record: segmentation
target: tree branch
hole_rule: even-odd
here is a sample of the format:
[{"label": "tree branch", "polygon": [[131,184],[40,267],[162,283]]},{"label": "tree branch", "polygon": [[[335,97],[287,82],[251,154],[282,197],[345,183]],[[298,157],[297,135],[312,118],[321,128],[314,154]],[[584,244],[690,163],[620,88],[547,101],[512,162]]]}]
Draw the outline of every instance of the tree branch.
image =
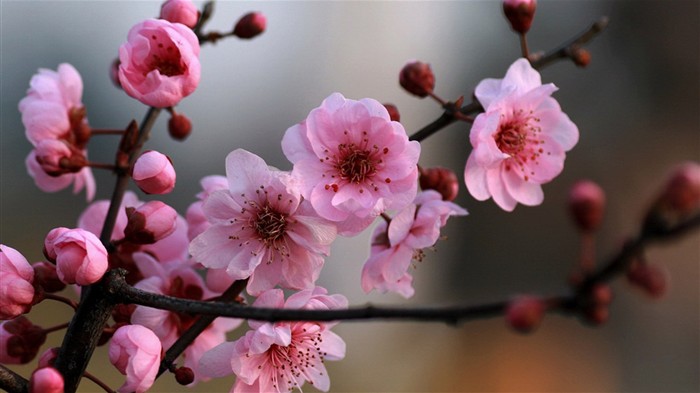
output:
[{"label": "tree branch", "polygon": [[28,381],[13,371],[0,364],[0,388],[13,393],[23,393],[28,391]]}]

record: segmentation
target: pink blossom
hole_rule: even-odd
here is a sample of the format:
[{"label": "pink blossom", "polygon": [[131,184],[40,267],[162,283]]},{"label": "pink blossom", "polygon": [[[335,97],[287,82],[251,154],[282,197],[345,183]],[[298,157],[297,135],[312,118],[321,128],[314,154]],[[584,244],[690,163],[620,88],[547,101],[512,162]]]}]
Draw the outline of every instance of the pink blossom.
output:
[{"label": "pink blossom", "polygon": [[14,318],[22,314],[29,312],[33,303],[35,292],[33,284],[34,278],[34,270],[23,255],[13,248],[0,244],[0,319],[5,320]]},{"label": "pink blossom", "polygon": [[32,324],[25,316],[21,315],[11,320],[0,322],[0,363],[7,364],[26,364],[35,358],[40,348],[46,340],[46,333],[42,327]]},{"label": "pink blossom", "polygon": [[270,169],[260,157],[244,150],[238,149],[229,154],[226,160],[226,167],[229,189],[224,191],[216,191],[209,195],[202,209],[212,225],[190,243],[190,252],[195,260],[206,267],[217,269],[226,268],[228,275],[237,280],[250,277],[247,290],[254,295],[279,284],[287,288],[300,289],[312,287],[319,275],[323,262],[322,254],[329,254],[329,244],[335,239],[335,226],[316,216],[311,207],[295,190],[293,180],[288,173]]},{"label": "pink blossom", "polygon": [[173,106],[196,89],[200,79],[200,65],[198,57],[200,49],[198,39],[191,29],[184,25],[163,20],[148,19],[132,27],[128,34],[127,42],[120,47],[119,56],[121,63],[119,69],[119,79],[122,87],[127,94],[147,105],[160,108]]},{"label": "pink blossom", "polygon": [[512,211],[518,202],[530,206],[541,204],[544,198],[541,185],[550,181],[562,171],[566,152],[578,142],[578,129],[561,110],[558,103],[550,96],[557,88],[552,84],[542,85],[540,76],[525,59],[518,59],[509,69],[504,79],[486,79],[478,84],[475,93],[485,112],[477,116],[471,130],[470,139],[473,149],[467,161],[464,176],[467,187],[472,196],[478,200],[485,200],[492,197],[498,206],[507,211]]},{"label": "pink blossom", "polygon": [[139,244],[152,244],[172,234],[176,230],[178,214],[173,208],[160,201],[149,201],[136,208],[132,207],[127,207],[128,224],[124,230],[125,237],[128,241]]},{"label": "pink blossom", "polygon": [[206,217],[202,208],[204,200],[214,191],[228,189],[228,181],[225,176],[211,175],[201,179],[200,184],[203,190],[195,196],[199,199],[188,207],[185,217],[188,225],[188,238],[191,240],[206,230],[210,225]]},{"label": "pink blossom", "polygon": [[196,24],[199,18],[199,13],[194,3],[190,0],[167,0],[162,4],[161,9],[160,18],[167,20],[173,23],[180,23],[188,27],[193,28]]},{"label": "pink blossom", "polygon": [[[96,235],[80,228],[65,230],[65,228],[56,228],[47,234],[47,239],[54,238],[47,250],[48,255],[55,255],[57,272],[59,279],[66,284],[90,285],[100,280],[108,268],[108,260],[107,251]],[[54,231],[63,232],[55,237]]]},{"label": "pink blossom", "polygon": [[149,150],[142,153],[136,161],[133,168],[132,177],[140,189],[149,194],[165,194],[171,192],[175,186],[176,178],[176,174],[171,161],[166,155],[153,150]]},{"label": "pink blossom", "polygon": [[64,380],[62,375],[53,367],[43,367],[34,371],[31,376],[29,382],[29,393],[64,393]]},{"label": "pink blossom", "polygon": [[152,331],[142,325],[128,325],[118,328],[111,340],[108,353],[110,362],[114,365],[121,374],[126,375],[126,382],[117,390],[121,392],[132,392],[141,393],[147,391],[153,384],[160,365],[162,346],[160,341]]},{"label": "pink blossom", "polygon": [[73,184],[73,193],[76,194],[85,188],[86,192],[86,198],[89,202],[94,198],[96,185],[94,177],[91,168],[86,166],[76,173],[66,173],[59,176],[52,176],[47,173],[39,162],[36,155],[36,151],[34,149],[27,157],[25,161],[28,173],[33,178],[35,183],[38,188],[45,192],[57,192]]},{"label": "pink blossom", "polygon": [[413,277],[407,272],[412,260],[422,261],[424,255],[422,249],[433,246],[439,238],[441,229],[446,223],[449,216],[459,216],[467,214],[466,210],[451,202],[444,201],[439,193],[433,190],[420,192],[413,203],[393,217],[388,225],[384,221],[375,229],[369,258],[364,265],[362,273],[362,288],[366,292],[376,289],[382,293],[395,292],[406,298],[410,297],[415,293],[412,284]]},{"label": "pink blossom", "polygon": [[[329,330],[333,324],[314,322],[289,322],[267,323],[249,320],[251,330],[238,340],[221,344],[204,354],[200,362],[202,371],[212,377],[221,377],[234,373],[237,378],[231,392],[283,392],[301,388],[307,381],[323,392],[330,389],[330,380],[324,364],[325,361],[341,360],[345,355],[345,343],[339,336]],[[341,295],[328,296],[325,289],[318,287],[302,291],[289,297],[285,303],[283,292],[279,289],[273,289],[263,292],[254,303],[254,307],[259,307],[327,310],[347,307],[347,300]]]},{"label": "pink blossom", "polygon": [[[213,297],[217,294],[207,290],[200,275],[187,265],[183,264],[161,264],[146,253],[134,253],[134,260],[145,277],[142,281],[138,282],[134,287],[153,293],[195,300],[201,300]],[[178,313],[141,306],[137,306],[131,317],[131,323],[142,325],[152,330],[160,340],[164,347],[170,347],[195,321],[197,317],[184,313]],[[226,340],[226,333],[238,327],[242,321],[237,319],[223,318],[216,318],[187,348],[184,353],[184,366],[190,368],[194,373],[196,382],[203,379],[199,369],[199,360],[203,353]]]},{"label": "pink blossom", "polygon": [[298,180],[303,197],[308,200],[320,216],[337,223],[339,233],[343,235],[353,235],[363,230],[381,213],[388,209],[400,210],[409,204],[416,195],[418,175],[417,166],[421,145],[415,141],[410,142],[401,124],[391,120],[385,107],[374,99],[350,100],[335,92],[323,101],[321,106],[311,111],[305,121],[286,130],[282,143],[283,152],[294,165],[292,174]]}]

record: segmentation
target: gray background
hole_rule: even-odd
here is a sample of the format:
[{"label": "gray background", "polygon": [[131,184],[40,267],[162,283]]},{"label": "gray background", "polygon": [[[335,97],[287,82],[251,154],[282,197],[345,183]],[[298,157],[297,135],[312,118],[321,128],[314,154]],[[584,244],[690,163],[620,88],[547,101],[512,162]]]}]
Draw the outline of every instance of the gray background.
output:
[{"label": "gray background", "polygon": [[[407,301],[395,295],[365,295],[358,286],[361,266],[368,253],[368,235],[337,241],[318,284],[349,297],[351,304],[441,305],[490,301],[521,292],[558,293],[566,290],[565,278],[577,257],[578,239],[565,211],[566,190],[576,179],[591,178],[608,191],[609,210],[597,243],[600,258],[611,255],[631,233],[670,166],[685,159],[700,159],[699,3],[695,1],[541,1],[529,39],[532,49],[550,49],[603,15],[611,17],[610,29],[589,46],[593,59],[587,71],[562,62],[542,71],[543,80],[561,88],[555,96],[582,133],[578,146],[568,155],[565,172],[545,188],[545,203],[534,208],[520,206],[512,213],[503,212],[491,201],[478,203],[462,188],[458,202],[470,211],[470,217],[449,222],[446,239],[413,271],[417,296]],[[202,48],[203,79],[197,91],[177,108],[193,120],[195,130],[185,144],[170,140],[165,131],[167,116],[160,117],[148,146],[171,155],[178,173],[176,192],[162,198],[182,212],[194,199],[201,176],[224,172],[223,157],[234,148],[249,149],[281,169],[291,168],[278,144],[286,128],[300,121],[330,93],[338,90],[349,98],[369,97],[397,104],[409,134],[441,114],[438,105],[406,95],[397,84],[398,71],[407,60],[416,58],[431,63],[437,79],[437,93],[448,99],[469,95],[483,77],[500,77],[519,54],[518,42],[503,19],[499,2],[458,2],[220,2],[208,28],[226,30],[246,11],[261,10],[268,18],[268,31],[253,42],[230,39]],[[540,330],[529,336],[514,335],[497,319],[450,327],[437,324],[371,322],[342,324],[334,329],[348,342],[348,354],[343,362],[328,363],[333,391],[527,391],[538,392],[629,391],[699,391],[699,284],[700,237],[694,236],[649,250],[648,258],[669,268],[673,284],[666,298],[652,302],[621,280],[614,284],[616,298],[608,325],[593,330],[568,317],[548,316]],[[75,197],[68,191],[45,195],[34,186],[23,165],[31,146],[25,139],[17,105],[38,67],[55,68],[62,62],[72,63],[82,75],[90,125],[97,128],[117,128],[143,116],[146,108],[110,85],[108,68],[131,25],[158,13],[159,2],[49,2],[1,0],[0,5],[1,126],[0,241],[22,251],[31,261],[40,260],[43,237],[54,226],[73,226],[85,205],[84,194]],[[468,125],[455,124],[423,143],[422,166],[446,165],[461,176],[468,152]],[[68,320],[64,305],[41,304],[31,318],[47,326]],[[114,137],[95,137],[90,143],[90,158],[96,161],[110,161],[117,141]],[[104,346],[88,369],[117,388],[123,378],[106,363]],[[109,197],[113,176],[97,171],[98,200]],[[197,391],[228,390],[231,379],[199,385]],[[155,384],[154,391],[171,391],[175,385],[169,375]],[[99,388],[84,380],[81,391],[94,391]],[[57,346],[60,334],[53,333],[49,342]],[[27,374],[32,366],[13,368]]]}]

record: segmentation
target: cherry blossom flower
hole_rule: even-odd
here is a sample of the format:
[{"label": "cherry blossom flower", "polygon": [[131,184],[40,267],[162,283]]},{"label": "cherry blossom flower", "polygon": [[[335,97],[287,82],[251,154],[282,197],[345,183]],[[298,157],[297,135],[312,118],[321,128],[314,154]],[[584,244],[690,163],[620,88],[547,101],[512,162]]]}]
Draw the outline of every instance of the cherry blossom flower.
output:
[{"label": "cherry blossom flower", "polygon": [[153,384],[160,365],[162,346],[158,338],[152,331],[142,325],[127,325],[119,328],[114,334],[110,342],[108,355],[110,361],[121,374],[126,375],[126,382],[117,390],[122,393],[131,392],[142,393],[148,390]]},{"label": "cherry blossom flower", "polygon": [[200,79],[201,66],[198,57],[200,49],[198,39],[191,29],[179,23],[172,23],[162,19],[149,19],[132,27],[128,34],[127,42],[119,48],[119,78],[121,86],[128,95],[147,105],[160,108],[173,106],[196,89]]},{"label": "cherry blossom flower", "polygon": [[[328,391],[330,387],[330,380],[324,364],[325,361],[341,360],[345,355],[345,343],[339,336],[329,330],[334,323],[304,322],[287,322],[267,323],[256,321],[248,321],[252,329],[238,340],[221,344],[204,354],[200,362],[201,370],[212,377],[221,377],[235,373],[237,379],[230,392],[284,392],[299,389],[308,381],[321,391]],[[328,310],[347,307],[347,300],[341,295],[328,296],[326,290],[320,287],[301,291],[289,297],[285,303],[283,290],[273,289],[263,292],[254,303],[254,307]]]},{"label": "cherry blossom flower", "polygon": [[64,393],[64,380],[62,375],[53,367],[43,367],[34,371],[31,376],[29,382],[29,393]]},{"label": "cherry blossom flower", "polygon": [[190,252],[195,260],[206,267],[217,269],[226,268],[228,275],[237,280],[250,277],[247,289],[249,293],[255,295],[278,284],[286,288],[301,289],[312,287],[318,276],[323,263],[322,254],[328,254],[330,244],[336,236],[335,226],[316,216],[308,203],[295,191],[293,180],[288,173],[269,168],[261,158],[241,148],[229,154],[226,160],[226,170],[229,186],[229,190],[212,192],[204,202],[203,210],[212,225],[190,243]]},{"label": "cherry blossom flower", "polygon": [[539,73],[524,59],[519,59],[510,66],[504,79],[485,79],[476,88],[475,94],[485,111],[476,118],[471,130],[470,139],[473,149],[468,159],[464,174],[466,185],[472,196],[478,200],[485,200],[492,197],[498,206],[507,211],[512,211],[518,202],[532,207],[541,203],[544,197],[541,185],[550,181],[562,171],[566,152],[577,143],[579,134],[576,125],[562,112],[558,103],[550,96],[557,88],[552,84],[542,85]]},{"label": "cherry blossom flower", "polygon": [[[85,147],[89,139],[90,131],[85,115],[85,109],[82,103],[83,82],[76,69],[70,64],[64,63],[59,65],[57,71],[42,69],[32,77],[27,95],[18,104],[27,138],[37,149],[32,151],[26,159],[27,172],[33,177],[37,187],[46,192],[55,192],[74,184],[74,194],[85,188],[87,200],[92,200],[95,192],[95,182],[91,169],[84,165],[87,154]],[[61,168],[58,161],[63,157],[69,157],[80,165],[74,165],[70,168]]]},{"label": "cherry blossom flower", "polygon": [[354,235],[366,228],[379,214],[388,209],[400,210],[409,204],[416,195],[418,174],[417,163],[420,151],[419,142],[410,142],[401,123],[391,121],[385,106],[373,99],[349,100],[338,93],[334,93],[323,101],[321,106],[311,111],[305,121],[288,129],[282,141],[282,147],[286,156],[294,165],[292,175],[298,179],[303,197],[307,199],[320,216],[337,223],[339,233],[343,235]]},{"label": "cherry blossom flower", "polygon": [[190,0],[167,0],[162,4],[161,9],[160,18],[167,20],[173,23],[181,23],[188,27],[194,28],[199,18],[199,13],[194,3]]},{"label": "cherry blossom flower", "polygon": [[34,300],[35,290],[33,285],[34,277],[34,271],[32,267],[23,255],[13,248],[0,244],[0,320],[4,320],[11,319],[28,312],[31,308]]},{"label": "cherry blossom flower", "polygon": [[384,221],[375,229],[369,258],[364,265],[362,273],[362,288],[366,292],[376,289],[382,293],[395,292],[406,298],[410,297],[415,293],[412,284],[413,277],[407,272],[412,260],[422,261],[424,255],[422,249],[435,245],[440,235],[440,228],[444,226],[450,216],[467,214],[466,210],[451,202],[442,200],[442,195],[433,190],[427,190],[418,194],[414,202],[391,219],[389,225]]},{"label": "cherry blossom flower", "polygon": [[79,228],[74,229],[56,228],[47,235],[47,239],[53,239],[49,241],[45,241],[47,254],[51,258],[56,260],[56,272],[60,280],[67,284],[90,285],[100,280],[108,268],[108,262],[107,251],[96,235],[86,230]]},{"label": "cherry blossom flower", "polygon": [[[163,265],[146,253],[138,252],[133,255],[134,260],[145,278],[134,286],[148,292],[195,300],[201,300],[211,298],[216,295],[212,292],[207,290],[200,275],[187,264],[172,264]],[[145,326],[156,334],[164,347],[169,347],[196,321],[196,316],[191,314],[174,312],[141,306],[137,306],[131,317],[131,323]],[[184,352],[184,366],[190,368],[194,373],[196,382],[202,379],[199,370],[199,360],[203,353],[225,341],[227,332],[234,329],[240,325],[242,321],[237,319],[223,318],[217,318],[190,344]]]},{"label": "cherry blossom flower", "polygon": [[204,213],[202,208],[204,200],[214,191],[228,189],[228,181],[225,176],[215,175],[211,175],[201,179],[200,184],[202,187],[202,191],[197,194],[198,201],[191,204],[188,208],[185,216],[188,226],[188,238],[191,240],[206,230],[210,225]]}]

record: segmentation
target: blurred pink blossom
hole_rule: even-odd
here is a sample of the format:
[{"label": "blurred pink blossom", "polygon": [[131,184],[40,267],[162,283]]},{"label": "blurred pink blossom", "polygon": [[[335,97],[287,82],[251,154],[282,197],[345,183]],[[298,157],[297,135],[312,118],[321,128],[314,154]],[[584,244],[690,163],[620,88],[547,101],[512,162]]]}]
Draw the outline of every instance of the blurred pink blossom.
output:
[{"label": "blurred pink blossom", "polygon": [[11,319],[28,312],[31,308],[34,300],[35,290],[33,285],[34,277],[34,271],[32,267],[23,255],[13,248],[0,244],[0,320],[4,320]]},{"label": "blurred pink blossom", "polygon": [[[95,234],[80,228],[65,230],[65,228],[56,228],[49,232],[46,239],[54,239],[46,251],[51,255],[55,255],[57,274],[60,280],[67,284],[77,284],[83,286],[92,284],[100,280],[108,268],[108,262],[107,251]],[[53,232],[55,231],[60,232],[57,237]]]},{"label": "blurred pink blossom", "polygon": [[43,367],[34,371],[31,376],[29,382],[29,393],[64,393],[64,380],[62,375],[53,367]]},{"label": "blurred pink blossom", "polygon": [[171,207],[160,201],[149,201],[137,207],[127,207],[128,223],[124,230],[125,238],[129,241],[138,244],[152,244],[170,235],[176,230],[178,215],[176,211]]},{"label": "blurred pink blossom", "polygon": [[128,325],[118,328],[111,340],[108,353],[110,362],[116,367],[119,372],[126,376],[126,382],[116,390],[122,393],[131,392],[142,393],[148,390],[153,384],[160,365],[162,346],[157,336],[149,329],[140,325]]},{"label": "blurred pink blossom", "polygon": [[171,192],[175,186],[176,178],[176,173],[171,161],[167,156],[159,152],[152,150],[148,150],[141,154],[134,164],[133,168],[132,177],[140,189],[149,194],[165,194]]},{"label": "blurred pink blossom", "polygon": [[162,4],[161,9],[160,18],[173,23],[180,23],[192,29],[196,24],[199,17],[199,13],[194,3],[190,0],[167,0]]},{"label": "blurred pink blossom", "polygon": [[368,98],[357,101],[346,99],[339,93],[334,93],[323,101],[321,106],[311,111],[305,121],[289,128],[282,139],[282,148],[287,157],[294,165],[292,174],[300,184],[301,194],[306,198],[321,217],[337,223],[339,233],[343,235],[354,235],[365,229],[379,214],[388,209],[400,210],[408,205],[416,195],[418,177],[417,164],[420,152],[419,142],[410,142],[402,125],[391,120],[386,109],[381,103]]},{"label": "blurred pink blossom", "polygon": [[550,181],[562,171],[566,152],[577,143],[579,134],[576,125],[562,112],[558,103],[550,96],[557,88],[552,84],[542,85],[539,73],[524,59],[519,59],[510,66],[504,79],[486,79],[480,82],[474,93],[486,111],[476,118],[471,130],[470,139],[473,149],[468,159],[464,174],[466,185],[472,196],[478,200],[485,200],[492,197],[498,206],[507,211],[512,211],[518,202],[530,206],[541,204],[544,197],[541,185]]}]

